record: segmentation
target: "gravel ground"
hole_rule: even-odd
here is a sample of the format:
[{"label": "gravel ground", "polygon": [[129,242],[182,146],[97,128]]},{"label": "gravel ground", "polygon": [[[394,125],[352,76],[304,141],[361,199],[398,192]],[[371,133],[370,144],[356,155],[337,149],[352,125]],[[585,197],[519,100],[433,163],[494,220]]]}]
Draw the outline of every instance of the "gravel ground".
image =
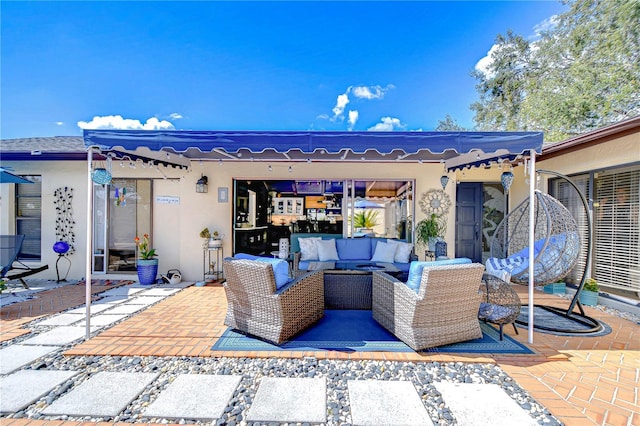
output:
[{"label": "gravel ground", "polygon": [[[180,374],[217,374],[242,376],[241,382],[225,410],[224,415],[214,424],[219,425],[247,424],[245,418],[249,407],[254,398],[261,377],[296,377],[327,378],[327,425],[347,425],[351,423],[347,382],[351,380],[389,380],[412,381],[435,425],[453,425],[457,424],[441,395],[434,386],[434,382],[471,383],[490,383],[498,385],[540,424],[549,425],[560,425],[559,421],[529,395],[495,364],[465,363],[420,363],[381,361],[347,361],[306,359],[287,359],[152,357],[64,357],[59,352],[43,358],[27,368],[69,370],[82,371],[24,410],[11,416],[15,418],[27,417],[35,419],[116,422],[187,423],[210,424],[192,419],[170,420],[144,417],[142,411]],[[43,416],[39,413],[56,399],[87,379],[93,374],[102,371],[135,372],[152,372],[161,374],[116,418],[96,418],[60,416]]]},{"label": "gravel ground", "polygon": [[[559,421],[537,402],[496,364],[466,363],[359,361],[317,360],[313,358],[298,359],[208,358],[182,357],[63,357],[62,353],[74,345],[67,345],[58,351],[41,358],[23,369],[48,369],[81,371],[81,373],[68,380],[22,411],[5,417],[58,420],[124,422],[140,423],[147,422],[163,424],[170,423],[186,423],[209,424],[191,419],[173,420],[143,417],[142,411],[180,374],[217,374],[242,376],[241,382],[217,425],[246,425],[245,417],[256,392],[260,377],[325,377],[327,384],[327,425],[347,425],[351,423],[347,383],[350,380],[391,380],[412,381],[435,425],[453,425],[457,424],[441,395],[433,384],[437,382],[470,383],[490,383],[498,385],[540,424],[549,425],[560,425]],[[93,374],[102,371],[135,372],[155,372],[161,374],[116,418],[76,418],[64,416],[44,416],[39,413],[58,398],[89,378]],[[598,304],[595,309],[638,323],[640,316]],[[34,335],[30,334],[0,345],[4,348]],[[50,327],[40,327],[35,328],[36,333],[47,331]]]}]

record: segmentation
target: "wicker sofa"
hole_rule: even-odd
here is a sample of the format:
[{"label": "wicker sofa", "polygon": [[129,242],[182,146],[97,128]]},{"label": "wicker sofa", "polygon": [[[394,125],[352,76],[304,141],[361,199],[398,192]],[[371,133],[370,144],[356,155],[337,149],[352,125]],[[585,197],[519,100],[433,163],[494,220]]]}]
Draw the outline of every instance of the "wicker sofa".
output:
[{"label": "wicker sofa", "polygon": [[[309,270],[322,269],[334,269],[334,266],[342,269],[351,268],[357,265],[375,263],[378,242],[397,244],[398,249],[391,258],[384,260],[377,260],[377,262],[390,263],[403,272],[408,273],[411,260],[416,260],[417,256],[413,252],[413,245],[400,240],[374,237],[345,238],[340,234],[313,233],[292,233],[290,239],[290,250],[293,255],[293,269],[296,274],[303,273]],[[316,238],[324,241],[335,240],[337,258],[326,260],[319,258],[306,259],[301,248],[303,239]]]},{"label": "wicker sofa", "polygon": [[405,283],[400,281],[385,273],[377,272],[373,274],[372,304],[373,318],[385,328],[416,351],[424,349],[482,337],[478,316],[481,299],[479,292],[484,266],[477,263],[461,263],[424,266],[421,272],[421,278],[417,292]]},{"label": "wicker sofa", "polygon": [[277,289],[273,265],[267,262],[254,260],[226,258],[223,262],[226,280],[224,284],[228,305],[225,324],[235,329],[261,338],[276,344],[280,344],[316,322],[324,316],[324,295],[323,276],[321,270],[300,276]]}]

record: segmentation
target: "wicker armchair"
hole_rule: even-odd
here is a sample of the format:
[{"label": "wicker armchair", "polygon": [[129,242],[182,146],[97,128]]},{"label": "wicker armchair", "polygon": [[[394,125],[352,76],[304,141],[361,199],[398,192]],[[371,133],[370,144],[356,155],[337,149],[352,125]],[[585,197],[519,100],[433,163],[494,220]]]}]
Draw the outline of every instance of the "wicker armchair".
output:
[{"label": "wicker armchair", "polygon": [[323,276],[321,271],[310,273],[299,277],[277,291],[273,270],[271,264],[250,260],[224,259],[224,268],[226,281],[224,284],[228,305],[225,324],[233,328],[274,343],[279,344],[316,322],[324,316],[324,295]]},{"label": "wicker armchair", "polygon": [[385,273],[374,272],[372,303],[373,318],[384,327],[416,351],[423,349],[483,337],[477,314],[481,299],[478,291],[484,269],[483,265],[475,263],[424,267],[418,294],[405,284]]},{"label": "wicker armchair", "polygon": [[517,293],[510,284],[496,277],[489,274],[484,274],[482,278],[483,283],[480,287],[482,298],[478,315],[479,320],[480,319],[500,326],[500,340],[503,340],[503,326],[506,324],[512,324],[516,334],[518,333],[515,322],[520,313],[521,305],[521,301]]}]

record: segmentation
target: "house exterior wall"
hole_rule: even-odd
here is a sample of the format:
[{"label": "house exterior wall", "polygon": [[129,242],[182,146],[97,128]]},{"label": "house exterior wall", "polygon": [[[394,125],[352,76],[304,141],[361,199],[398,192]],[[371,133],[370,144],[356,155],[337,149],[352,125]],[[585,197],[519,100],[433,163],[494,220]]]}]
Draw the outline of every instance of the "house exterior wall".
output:
[{"label": "house exterior wall", "polygon": [[[138,166],[134,169],[119,166],[118,162],[114,161],[112,169],[113,178],[152,178],[153,225],[152,246],[158,250],[159,272],[164,274],[169,269],[179,268],[185,280],[198,281],[203,279],[203,263],[202,240],[199,236],[200,230],[207,226],[225,236],[223,246],[225,257],[232,254],[233,179],[275,180],[280,179],[378,179],[415,180],[414,197],[419,200],[420,195],[430,189],[442,187],[439,180],[442,173],[442,164],[391,163],[292,163],[292,173],[288,171],[289,163],[271,163],[273,171],[268,171],[268,162],[226,162],[220,165],[216,162],[192,162],[190,171],[161,167],[162,172]],[[55,228],[56,215],[53,194],[56,188],[67,186],[73,188],[74,194],[72,207],[75,220],[76,251],[70,258],[72,262],[69,279],[77,279],[84,277],[86,268],[85,258],[87,237],[87,165],[85,161],[48,161],[26,162],[2,162],[12,168],[16,174],[37,174],[42,176],[42,260],[38,264],[49,264],[49,269],[35,276],[44,279],[56,279],[55,263],[58,255],[51,248],[56,241]],[[0,231],[4,234],[15,234],[15,198],[14,185],[1,185],[0,190],[1,200]],[[452,256],[454,240],[455,220],[453,209],[448,216],[447,240]],[[195,184],[202,174],[208,177],[208,193],[196,193]],[[229,188],[229,202],[218,203],[218,187]],[[158,197],[179,197],[179,204],[157,202]],[[455,201],[455,186],[453,178],[445,190]],[[417,205],[414,209],[414,223],[425,217]],[[94,278],[101,277],[94,273]]]}]

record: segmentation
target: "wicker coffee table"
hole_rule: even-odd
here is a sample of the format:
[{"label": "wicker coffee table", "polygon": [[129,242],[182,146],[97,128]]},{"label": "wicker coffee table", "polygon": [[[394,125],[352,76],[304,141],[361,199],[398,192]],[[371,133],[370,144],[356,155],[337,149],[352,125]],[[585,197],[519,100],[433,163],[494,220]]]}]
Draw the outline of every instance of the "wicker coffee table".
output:
[{"label": "wicker coffee table", "polygon": [[403,272],[390,263],[374,263],[370,264],[357,265],[353,268],[345,269],[336,269],[324,270],[324,287],[325,309],[340,309],[371,310],[372,306],[372,271],[380,271],[395,275],[401,274]]}]

